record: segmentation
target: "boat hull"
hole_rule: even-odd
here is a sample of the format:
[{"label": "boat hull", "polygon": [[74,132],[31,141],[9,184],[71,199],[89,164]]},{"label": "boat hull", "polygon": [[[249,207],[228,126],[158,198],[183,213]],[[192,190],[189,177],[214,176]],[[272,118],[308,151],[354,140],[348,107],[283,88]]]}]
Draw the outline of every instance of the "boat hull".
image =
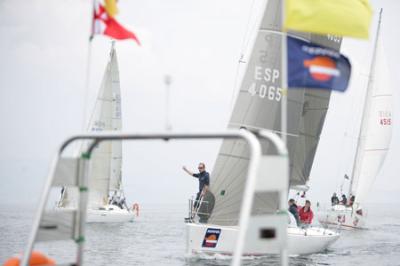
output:
[{"label": "boat hull", "polygon": [[[187,235],[187,250],[188,254],[196,254],[200,253],[213,254],[233,254],[238,233],[238,226],[219,226],[208,224],[186,223]],[[311,227],[306,229],[289,227],[287,230],[288,234],[288,253],[291,255],[298,255],[316,253],[323,251],[333,244],[338,239],[340,235],[332,230],[317,227],[315,228]],[[245,247],[244,252],[245,255],[263,255],[276,254],[268,244],[251,243]],[[215,229],[220,231],[219,236],[216,242],[214,241],[215,246],[209,247],[205,246],[205,238],[208,230],[212,230]]]},{"label": "boat hull", "polygon": [[117,222],[119,223],[128,222],[132,222],[134,219],[134,213],[131,211],[124,209],[122,209],[117,206],[108,205],[97,209],[88,209],[87,214],[87,219],[86,219],[88,223],[113,223]]},{"label": "boat hull", "polygon": [[318,219],[320,223],[330,226],[339,226],[345,229],[361,229],[365,228],[365,216],[359,215],[355,212],[354,212],[352,208],[341,205],[337,205],[326,211],[320,211],[318,215]]}]

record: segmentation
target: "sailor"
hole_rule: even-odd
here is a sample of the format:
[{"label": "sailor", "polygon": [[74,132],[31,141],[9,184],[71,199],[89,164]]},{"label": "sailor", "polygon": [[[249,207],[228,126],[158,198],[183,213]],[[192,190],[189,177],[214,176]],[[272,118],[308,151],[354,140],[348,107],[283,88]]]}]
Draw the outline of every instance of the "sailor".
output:
[{"label": "sailor", "polygon": [[351,207],[353,206],[355,199],[355,195],[351,195],[348,203],[348,206]]},{"label": "sailor", "polygon": [[288,202],[289,208],[288,207],[289,212],[293,215],[296,221],[296,222],[298,226],[300,222],[299,219],[298,207],[297,206],[294,199],[290,199]]},{"label": "sailor", "polygon": [[198,178],[199,182],[199,191],[196,196],[196,199],[194,205],[195,210],[199,205],[199,202],[201,199],[206,193],[209,188],[210,179],[209,174],[209,173],[205,171],[205,164],[201,162],[198,166],[199,173],[196,174],[190,171],[185,167],[187,166],[183,166],[183,170],[190,175],[196,178]]},{"label": "sailor", "polygon": [[346,205],[347,203],[347,198],[345,194],[342,194],[342,200],[340,202],[341,204]]},{"label": "sailor", "polygon": [[308,200],[306,200],[305,204],[306,205],[299,209],[299,214],[300,222],[303,224],[311,224],[313,219],[313,212],[311,209],[311,202]]},{"label": "sailor", "polygon": [[126,203],[126,200],[124,196],[121,196],[119,200],[118,205],[121,209],[124,209],[124,206],[127,210],[128,208],[128,207]]},{"label": "sailor", "polygon": [[339,204],[339,198],[338,198],[336,193],[333,193],[332,197],[331,198],[331,202],[332,206],[334,206],[338,204]]},{"label": "sailor", "polygon": [[111,205],[115,205],[118,206],[120,201],[120,197],[117,195],[117,191],[114,191],[114,193],[109,201],[110,206]]}]

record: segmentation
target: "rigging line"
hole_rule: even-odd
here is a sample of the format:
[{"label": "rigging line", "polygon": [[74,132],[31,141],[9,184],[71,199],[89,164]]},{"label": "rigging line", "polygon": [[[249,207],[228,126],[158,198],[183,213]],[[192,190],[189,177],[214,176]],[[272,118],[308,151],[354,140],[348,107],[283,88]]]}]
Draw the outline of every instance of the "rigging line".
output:
[{"label": "rigging line", "polygon": [[256,0],[252,0],[251,7],[248,15],[247,24],[246,24],[244,37],[242,38],[242,42],[240,54],[240,57],[237,64],[236,70],[233,87],[232,90],[231,101],[229,107],[230,107],[230,111],[232,111],[234,103],[235,97],[235,93],[237,86],[239,73],[241,64],[247,62],[243,61],[244,57],[244,52],[247,48],[250,40],[248,36],[249,32],[252,32],[255,26],[253,26],[251,31],[248,29],[250,29],[250,25],[251,15],[253,13],[254,5]]},{"label": "rigging line", "polygon": [[[348,106],[349,113],[353,114],[357,114],[352,116],[351,119],[346,119],[346,123],[343,134],[343,138],[341,140],[341,150],[343,154],[344,154],[348,153],[345,151],[349,150],[350,145],[346,145],[345,146],[346,142],[359,138],[360,137],[349,134],[350,128],[350,124],[354,125],[357,116],[358,116],[357,105],[353,104],[353,102],[351,102],[350,106]],[[341,173],[345,173],[352,163],[354,163],[354,158],[349,160],[346,159],[345,156],[342,156],[337,169],[336,175],[341,177]],[[345,181],[344,176],[337,180],[336,188],[343,187]],[[349,174],[349,178],[352,178],[351,174]]]}]

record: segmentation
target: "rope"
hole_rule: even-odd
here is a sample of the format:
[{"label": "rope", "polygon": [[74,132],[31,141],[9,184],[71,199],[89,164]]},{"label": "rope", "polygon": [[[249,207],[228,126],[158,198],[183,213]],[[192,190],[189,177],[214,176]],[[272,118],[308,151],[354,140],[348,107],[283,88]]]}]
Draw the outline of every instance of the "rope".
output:
[{"label": "rope", "polygon": [[250,41],[249,32],[253,32],[256,25],[254,25],[250,27],[251,16],[254,12],[254,5],[256,0],[252,0],[251,7],[249,11],[248,17],[246,25],[244,37],[242,39],[242,43],[240,53],[240,57],[237,64],[236,70],[232,92],[230,105],[230,112],[233,108],[235,98],[235,94],[238,82],[239,73],[241,64],[247,62],[243,61],[244,57],[244,51],[247,50]]}]

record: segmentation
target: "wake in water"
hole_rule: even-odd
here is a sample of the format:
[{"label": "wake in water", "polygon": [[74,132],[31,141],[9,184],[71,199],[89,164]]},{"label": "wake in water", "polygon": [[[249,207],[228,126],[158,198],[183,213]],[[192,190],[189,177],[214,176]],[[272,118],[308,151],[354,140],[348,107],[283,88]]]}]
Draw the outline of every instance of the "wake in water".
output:
[{"label": "wake in water", "polygon": [[[225,265],[229,265],[233,257],[232,255],[224,254],[219,254],[205,253],[201,253],[191,254],[186,254],[185,258],[188,265],[216,265],[220,266]],[[273,265],[280,265],[280,261],[279,256],[269,255],[265,255],[261,256],[242,256],[242,265],[266,265],[264,264]]]}]

